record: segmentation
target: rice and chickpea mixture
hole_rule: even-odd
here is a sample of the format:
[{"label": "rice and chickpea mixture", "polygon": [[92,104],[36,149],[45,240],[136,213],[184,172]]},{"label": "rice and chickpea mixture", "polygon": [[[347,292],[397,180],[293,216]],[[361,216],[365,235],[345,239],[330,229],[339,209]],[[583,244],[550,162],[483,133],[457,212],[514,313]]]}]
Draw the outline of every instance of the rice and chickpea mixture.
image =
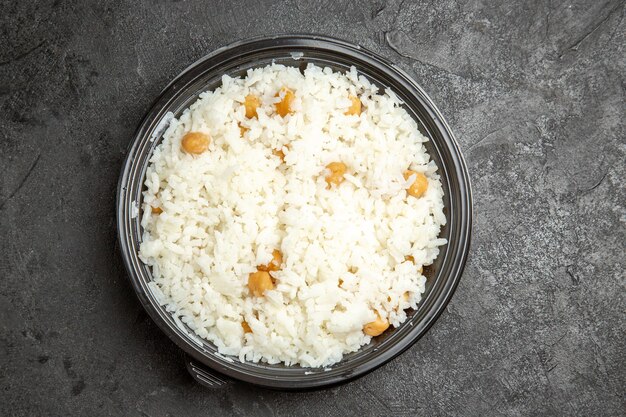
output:
[{"label": "rice and chickpea mixture", "polygon": [[446,219],[443,210],[443,191],[436,167],[422,143],[427,140],[391,90],[381,91],[353,68],[345,74],[309,64],[306,70],[274,64],[248,71],[245,78],[223,76],[221,87],[203,93],[179,118],[171,120],[161,142],[154,150],[146,175],[142,217],[143,235],[139,256],[154,272],[150,287],[163,306],[199,336],[214,343],[221,354],[238,356],[241,361],[294,364],[306,367],[329,366],[407,319],[405,309],[416,308],[426,285],[422,267],[431,264],[446,241],[438,237]]}]

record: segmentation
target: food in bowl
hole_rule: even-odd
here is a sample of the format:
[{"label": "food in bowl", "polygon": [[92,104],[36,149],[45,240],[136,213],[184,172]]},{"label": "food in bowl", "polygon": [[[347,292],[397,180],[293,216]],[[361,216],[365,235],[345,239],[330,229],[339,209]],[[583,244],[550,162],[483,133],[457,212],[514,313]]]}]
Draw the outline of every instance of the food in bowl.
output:
[{"label": "food in bowl", "polygon": [[152,270],[151,288],[166,308],[201,337],[213,343],[221,354],[238,356],[240,360],[312,367],[329,366],[407,319],[407,309],[416,308],[426,285],[423,267],[432,263],[447,240],[438,237],[445,222],[443,192],[437,169],[422,144],[427,140],[391,90],[381,91],[353,68],[345,74],[309,64],[305,70],[275,64],[247,71],[246,78],[223,76],[221,87],[203,93],[180,117],[171,120],[160,144],[154,150],[146,173],[142,220],[143,234],[139,256]]}]

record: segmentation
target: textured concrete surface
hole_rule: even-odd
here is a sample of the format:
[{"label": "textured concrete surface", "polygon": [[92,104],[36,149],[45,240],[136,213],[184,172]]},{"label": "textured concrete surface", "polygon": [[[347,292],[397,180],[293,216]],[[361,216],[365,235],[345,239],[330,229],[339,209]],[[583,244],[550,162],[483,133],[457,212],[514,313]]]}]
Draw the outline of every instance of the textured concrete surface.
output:
[{"label": "textured concrete surface", "polygon": [[[558,1],[377,1],[365,4],[337,0],[304,2],[258,1],[85,1],[75,2],[2,2],[0,9],[0,416],[54,416],[359,415],[516,416],[520,415],[615,416],[626,414],[626,345],[625,298],[626,245],[625,6],[620,0]],[[114,195],[119,169],[134,128],[162,87],[188,64],[221,45],[253,35],[297,31],[322,33],[357,42],[389,58],[415,77],[437,102],[453,128],[467,158],[474,185],[476,219],[471,257],[460,286],[447,310],[426,337],[398,359],[356,382],[323,391],[293,394],[265,391],[238,383],[214,392],[194,384],[184,369],[180,352],[145,315],[126,279],[115,242]]]}]

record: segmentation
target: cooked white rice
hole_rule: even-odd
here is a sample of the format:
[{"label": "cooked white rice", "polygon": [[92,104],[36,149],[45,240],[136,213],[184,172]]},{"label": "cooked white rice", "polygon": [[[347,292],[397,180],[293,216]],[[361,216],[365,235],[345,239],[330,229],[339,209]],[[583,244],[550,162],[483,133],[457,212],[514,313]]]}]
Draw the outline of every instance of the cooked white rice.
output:
[{"label": "cooked white rice", "polygon": [[[241,361],[294,364],[309,367],[327,366],[341,360],[343,355],[357,350],[372,339],[363,332],[363,325],[376,319],[376,312],[396,328],[406,319],[405,309],[417,307],[427,280],[420,272],[422,266],[432,264],[445,240],[437,237],[446,220],[443,210],[443,193],[437,170],[422,143],[427,140],[391,90],[381,93],[353,68],[347,75],[311,65],[302,73],[296,68],[273,65],[248,71],[244,79],[223,76],[221,87],[205,93],[177,119],[172,119],[150,161],[146,176],[142,215],[143,237],[140,250],[141,259],[152,268],[154,280],[150,287],[166,307],[200,337],[215,343],[221,354],[238,356]],[[274,248],[282,251],[283,269],[272,273],[277,285],[260,297],[252,296],[248,288],[248,275],[271,260]],[[207,133],[212,139],[207,151],[197,156],[181,151],[181,137],[191,131]],[[429,184],[425,195],[419,199],[407,195],[406,189],[414,179],[404,180],[403,173],[407,168],[426,174]],[[284,85],[295,92],[294,113],[283,118],[274,111],[275,95]],[[344,182],[327,190],[325,165],[338,160],[349,166]],[[250,92],[262,98],[257,118],[246,119],[243,101]],[[358,117],[343,114],[350,105],[348,95],[360,96],[364,111]],[[284,162],[271,152],[276,149],[284,150]],[[253,331],[245,334],[241,324],[245,320]],[[163,208],[162,214],[152,214],[151,206]],[[242,138],[238,124],[250,129]],[[404,259],[412,255],[414,263]]]}]

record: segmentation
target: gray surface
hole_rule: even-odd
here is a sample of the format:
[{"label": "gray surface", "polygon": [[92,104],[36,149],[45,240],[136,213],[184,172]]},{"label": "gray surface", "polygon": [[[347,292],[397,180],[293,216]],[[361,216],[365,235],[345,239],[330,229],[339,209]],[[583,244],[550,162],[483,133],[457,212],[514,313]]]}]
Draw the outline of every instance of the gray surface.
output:
[{"label": "gray surface", "polygon": [[[63,2],[6,2],[0,11],[0,415],[92,416],[321,415],[624,415],[626,411],[625,329],[626,149],[624,117],[625,51],[624,2],[593,0],[584,2],[528,1],[513,5],[506,1],[375,2],[369,5],[341,1],[305,2],[249,1],[247,5],[201,1],[91,1],[73,5]],[[179,351],[146,316],[128,285],[115,242],[114,195],[119,169],[134,128],[162,87],[188,64],[219,46],[253,35],[292,31],[318,32],[357,42],[397,63],[426,88],[449,121],[466,155],[475,191],[475,226],[471,259],[451,305],[425,338],[402,356],[360,380],[325,391],[295,394],[265,391],[238,384],[216,392],[195,385],[184,369]]]}]

